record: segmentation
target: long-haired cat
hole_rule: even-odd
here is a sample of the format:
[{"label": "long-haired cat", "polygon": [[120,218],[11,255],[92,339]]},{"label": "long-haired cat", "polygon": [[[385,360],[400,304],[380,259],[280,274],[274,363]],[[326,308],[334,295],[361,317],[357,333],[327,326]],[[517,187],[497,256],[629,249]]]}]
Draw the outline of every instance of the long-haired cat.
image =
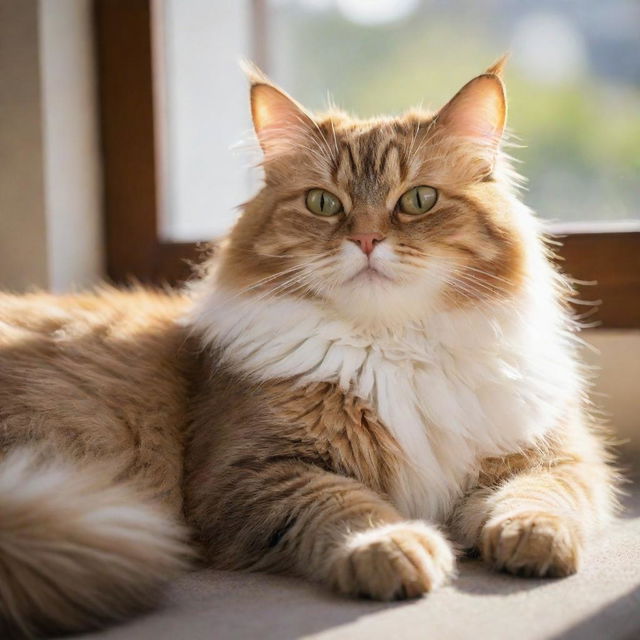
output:
[{"label": "long-haired cat", "polygon": [[453,544],[478,551],[490,567],[524,575],[565,576],[577,570],[585,541],[612,511],[613,476],[601,437],[589,418],[585,384],[576,355],[575,325],[565,304],[570,289],[553,268],[536,219],[518,199],[512,171],[501,149],[506,110],[500,63],[469,82],[438,112],[412,111],[400,117],[359,120],[337,110],[314,116],[256,72],[252,74],[251,103],[254,125],[264,156],[265,185],[245,209],[215,257],[185,295],[113,290],[68,297],[40,295],[0,296],[0,616],[6,633],[29,635],[94,626],[149,604],[162,585],[197,555],[212,567],[292,573],[327,585],[340,593],[388,599],[419,596],[446,582],[456,572]]}]

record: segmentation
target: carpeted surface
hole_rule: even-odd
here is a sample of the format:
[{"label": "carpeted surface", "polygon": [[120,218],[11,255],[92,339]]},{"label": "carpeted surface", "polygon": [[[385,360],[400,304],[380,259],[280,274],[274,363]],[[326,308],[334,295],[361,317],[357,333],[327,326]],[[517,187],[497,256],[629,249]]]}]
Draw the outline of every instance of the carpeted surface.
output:
[{"label": "carpeted surface", "polygon": [[629,499],[623,516],[605,532],[585,557],[582,570],[576,575],[562,580],[524,579],[488,572],[479,560],[465,560],[460,563],[458,579],[451,585],[420,600],[389,604],[341,599],[302,581],[280,577],[209,571],[196,572],[176,582],[172,587],[162,608],[148,615],[102,633],[82,636],[96,640],[290,640],[301,638],[328,640],[366,639],[371,640],[403,639],[456,640],[460,639],[523,640],[553,639],[582,640],[640,640],[640,497],[639,493]]}]

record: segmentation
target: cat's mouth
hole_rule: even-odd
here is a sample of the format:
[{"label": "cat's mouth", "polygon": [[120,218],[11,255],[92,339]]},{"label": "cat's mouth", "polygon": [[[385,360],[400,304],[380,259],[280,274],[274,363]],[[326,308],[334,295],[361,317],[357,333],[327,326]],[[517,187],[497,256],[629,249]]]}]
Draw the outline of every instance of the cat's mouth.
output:
[{"label": "cat's mouth", "polygon": [[364,283],[369,282],[373,283],[378,282],[393,282],[393,279],[376,268],[373,265],[369,264],[364,267],[346,280],[343,284],[347,284],[351,283],[360,282]]}]

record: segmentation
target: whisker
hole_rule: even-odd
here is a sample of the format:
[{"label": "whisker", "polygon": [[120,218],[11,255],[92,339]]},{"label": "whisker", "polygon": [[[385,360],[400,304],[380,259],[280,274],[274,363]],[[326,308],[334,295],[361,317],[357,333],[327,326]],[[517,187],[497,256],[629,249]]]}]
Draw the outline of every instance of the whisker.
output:
[{"label": "whisker", "polygon": [[[287,289],[290,285],[299,283],[306,284],[311,281],[316,277],[316,271],[328,262],[328,256],[321,256],[305,263],[299,265],[301,273],[294,273],[293,276],[262,294],[255,300],[262,300],[270,296],[274,297],[284,292],[288,293]],[[312,267],[315,271],[309,271]]]},{"label": "whisker", "polygon": [[475,277],[471,274],[458,272],[456,275],[460,279],[467,282],[467,283],[474,284],[483,288],[488,291],[495,293],[503,293],[507,294],[511,292],[505,288],[497,285],[485,282],[479,278]]},{"label": "whisker", "polygon": [[474,267],[470,265],[462,265],[461,268],[475,272],[510,285],[514,284],[509,280],[491,273],[485,270]]},{"label": "whisker", "polygon": [[336,159],[339,157],[339,153],[336,135],[334,123],[332,119],[331,118],[330,122],[333,135],[334,144],[336,156],[335,155]]},{"label": "whisker", "polygon": [[228,300],[230,301],[242,295],[274,280],[297,270],[302,270],[305,265],[294,265],[294,266],[270,275],[257,281],[246,287],[237,291],[234,295],[229,297]]},{"label": "whisker", "polygon": [[320,128],[318,124],[314,119],[312,121],[320,136],[325,146],[326,151],[329,158],[332,164],[336,162],[337,158],[334,154],[333,150],[332,150],[329,142]]}]

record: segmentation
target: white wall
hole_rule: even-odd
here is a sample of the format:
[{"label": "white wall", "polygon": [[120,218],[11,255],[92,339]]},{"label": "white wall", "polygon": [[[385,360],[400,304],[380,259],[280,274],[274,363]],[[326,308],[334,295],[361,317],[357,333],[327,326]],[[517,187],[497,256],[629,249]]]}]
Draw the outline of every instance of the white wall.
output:
[{"label": "white wall", "polygon": [[48,281],[47,246],[44,201],[43,148],[44,144],[42,131],[38,12],[38,3],[34,0],[0,0],[0,287],[21,290],[31,286],[47,287]]},{"label": "white wall", "polygon": [[624,443],[625,448],[633,455],[640,467],[640,330],[594,330],[584,332],[583,337],[596,351],[585,350],[584,355],[586,361],[599,369],[594,397],[594,402],[604,410],[615,432]]},{"label": "white wall", "polygon": [[0,0],[0,287],[17,291],[38,287],[60,292],[91,285],[103,276],[103,254],[99,152],[91,14],[92,0]]},{"label": "white wall", "polygon": [[40,0],[40,57],[42,73],[43,121],[45,160],[45,203],[49,276],[49,287],[56,293],[93,284],[102,277],[104,259],[102,230],[100,164],[91,0]]}]

